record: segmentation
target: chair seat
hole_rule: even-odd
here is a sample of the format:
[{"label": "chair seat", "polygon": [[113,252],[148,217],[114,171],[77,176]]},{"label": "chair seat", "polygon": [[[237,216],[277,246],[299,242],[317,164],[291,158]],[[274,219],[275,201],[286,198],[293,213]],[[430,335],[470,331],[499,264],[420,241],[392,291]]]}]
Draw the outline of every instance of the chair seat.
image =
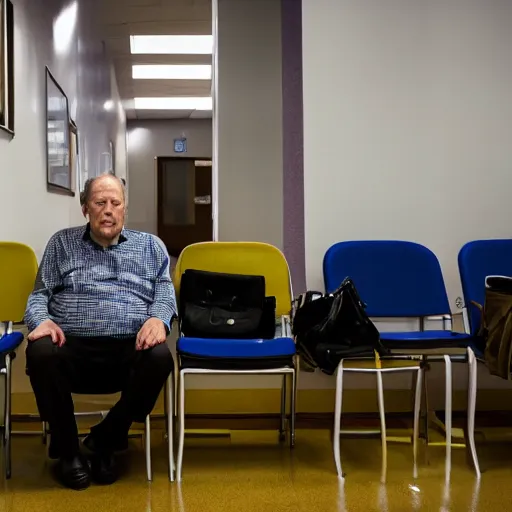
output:
[{"label": "chair seat", "polygon": [[293,339],[286,337],[282,337],[271,339],[218,339],[202,338],[182,337],[178,340],[177,349],[180,354],[186,354],[206,358],[210,357],[215,358],[260,358],[289,357],[295,355],[296,349]]},{"label": "chair seat", "polygon": [[457,354],[464,354],[468,347],[472,348],[478,358],[483,355],[484,343],[482,339],[464,333],[460,333],[444,330],[431,330],[427,331],[395,332],[380,332],[382,344],[394,353],[398,351],[414,351],[414,353],[428,353]]},{"label": "chair seat", "polygon": [[10,334],[4,334],[0,339],[0,353],[7,353],[16,349],[22,342],[24,338],[23,333],[19,332],[14,332]]}]

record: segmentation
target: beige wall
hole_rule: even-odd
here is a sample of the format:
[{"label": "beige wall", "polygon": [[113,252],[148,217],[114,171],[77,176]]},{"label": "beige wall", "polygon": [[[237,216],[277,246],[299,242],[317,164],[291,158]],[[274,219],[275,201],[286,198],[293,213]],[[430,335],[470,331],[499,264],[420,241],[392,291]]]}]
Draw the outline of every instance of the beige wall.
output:
[{"label": "beige wall", "polygon": [[[308,289],[322,287],[322,257],[330,245],[338,241],[356,239],[404,239],[419,242],[431,248],[440,259],[453,309],[461,290],[457,266],[457,252],[466,241],[479,238],[510,237],[511,231],[512,203],[508,197],[512,184],[510,135],[512,131],[512,68],[510,64],[512,3],[495,0],[456,0],[411,2],[404,0],[302,0],[303,16],[304,165],[306,265]],[[506,386],[506,382],[490,377],[482,365],[478,387],[496,388]],[[466,367],[454,365],[454,387],[463,388],[467,385]],[[405,383],[389,377],[388,386],[398,386]],[[430,381],[437,387],[443,378],[441,373]],[[353,378],[354,386],[362,385],[362,379]]]},{"label": "beige wall", "polygon": [[218,236],[221,241],[251,240],[268,242],[282,248],[283,169],[282,142],[281,24],[280,0],[218,0],[218,55],[216,113],[218,117]]},{"label": "beige wall", "polygon": [[[48,192],[46,187],[45,66],[49,68],[68,97],[71,118],[77,123],[82,164],[91,176],[101,171],[102,164],[100,154],[109,150],[109,140],[113,141],[116,147],[119,175],[125,175],[125,118],[110,64],[106,59],[101,42],[93,20],[94,13],[87,8],[88,0],[71,3],[63,0],[14,0],[15,38],[15,137],[11,140],[10,136],[0,130],[0,189],[2,193],[2,212],[13,212],[8,221],[0,222],[0,239],[20,241],[32,246],[40,258],[49,237],[57,230],[83,222],[77,194],[75,198]],[[104,105],[107,100],[112,100],[114,108],[106,112]],[[25,207],[19,208],[21,196]]]},{"label": "beige wall", "polygon": [[[155,164],[155,157],[164,156],[178,156],[198,158],[212,158],[212,119],[181,119],[172,120],[129,121],[127,131],[128,161],[129,172],[128,177],[129,203],[127,224],[129,228],[157,234],[157,178]],[[181,154],[174,154],[173,140],[183,136],[187,137],[187,153]]]}]

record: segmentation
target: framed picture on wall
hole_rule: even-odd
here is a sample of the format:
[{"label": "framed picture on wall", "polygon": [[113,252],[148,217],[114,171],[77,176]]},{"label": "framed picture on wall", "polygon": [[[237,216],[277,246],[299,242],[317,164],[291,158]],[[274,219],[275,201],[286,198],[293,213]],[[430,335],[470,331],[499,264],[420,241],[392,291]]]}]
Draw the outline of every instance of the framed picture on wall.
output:
[{"label": "framed picture on wall", "polygon": [[78,183],[79,189],[80,191],[80,171],[79,152],[78,129],[75,122],[71,118],[69,123],[70,141],[70,158],[71,176],[72,190],[75,191]]},{"label": "framed picture on wall", "polygon": [[68,98],[47,67],[46,70],[46,121],[47,143],[47,185],[49,190],[74,195],[74,183],[71,156],[71,136]]},{"label": "framed picture on wall", "polygon": [[14,33],[14,18],[13,5],[11,0],[0,0],[0,129],[8,132],[14,136]]},{"label": "framed picture on wall", "polygon": [[87,145],[87,141],[83,133],[78,135],[78,155],[79,175],[78,184],[80,193],[83,192],[85,184],[88,178],[88,168]]}]

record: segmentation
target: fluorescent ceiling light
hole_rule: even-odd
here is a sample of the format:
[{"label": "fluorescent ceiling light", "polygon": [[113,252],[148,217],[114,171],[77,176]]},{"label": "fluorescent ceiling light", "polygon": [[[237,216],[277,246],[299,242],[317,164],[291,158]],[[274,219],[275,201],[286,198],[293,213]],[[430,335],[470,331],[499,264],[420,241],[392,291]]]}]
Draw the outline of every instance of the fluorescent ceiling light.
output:
[{"label": "fluorescent ceiling light", "polygon": [[192,36],[174,35],[153,35],[151,36],[130,36],[130,45],[132,54],[213,54],[213,36],[209,35],[196,35]]},{"label": "fluorescent ceiling light", "polygon": [[147,98],[142,98],[134,98],[135,108],[137,110],[212,110],[212,97],[181,97]]},{"label": "fluorescent ceiling light", "polygon": [[211,65],[132,65],[132,78],[137,79],[161,79],[210,80],[211,78]]}]

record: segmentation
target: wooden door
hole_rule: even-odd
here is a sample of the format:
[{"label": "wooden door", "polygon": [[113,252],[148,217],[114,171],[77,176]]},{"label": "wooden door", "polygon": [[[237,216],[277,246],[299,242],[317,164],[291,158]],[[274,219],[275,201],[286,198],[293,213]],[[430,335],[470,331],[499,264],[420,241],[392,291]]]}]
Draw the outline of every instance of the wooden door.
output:
[{"label": "wooden door", "polygon": [[157,157],[158,213],[158,235],[164,242],[171,256],[178,257],[182,250],[188,245],[199,242],[212,240],[212,168],[210,160],[201,159]]}]

